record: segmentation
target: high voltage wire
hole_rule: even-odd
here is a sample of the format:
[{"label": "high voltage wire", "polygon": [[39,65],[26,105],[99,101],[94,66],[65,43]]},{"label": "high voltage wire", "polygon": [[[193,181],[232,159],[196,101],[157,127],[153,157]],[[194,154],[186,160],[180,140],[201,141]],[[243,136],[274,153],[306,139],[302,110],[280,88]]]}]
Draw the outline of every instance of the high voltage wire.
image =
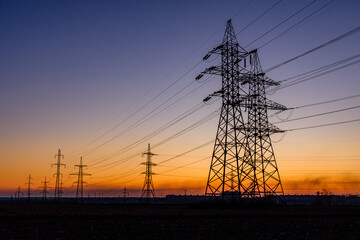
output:
[{"label": "high voltage wire", "polygon": [[236,36],[240,34],[242,32],[248,28],[256,22],[267,13],[270,11],[279,4],[282,0],[280,0],[278,1],[264,12],[261,14],[256,18],[249,24],[237,33],[236,32]]},{"label": "high voltage wire", "polygon": [[[113,167],[119,165],[132,159],[138,156],[142,153],[142,151],[120,160],[115,161],[104,166],[100,166],[103,168],[106,167],[106,168],[99,171],[96,173],[104,171]],[[182,130],[181,131],[175,134],[160,142],[155,144],[152,144],[156,147],[161,145],[173,139],[175,135],[176,138],[177,137],[187,132],[188,131]],[[192,125],[190,129],[192,129],[204,123],[204,120],[202,120],[197,123]],[[194,151],[193,149],[192,151],[188,151],[190,152]],[[198,149],[197,147],[195,150]],[[203,147],[203,145],[200,146]]]},{"label": "high voltage wire", "polygon": [[278,4],[280,2],[279,0]]},{"label": "high voltage wire", "polygon": [[[332,101],[331,100],[331,102],[332,102]],[[170,139],[171,139],[171,138],[170,137]]]},{"label": "high voltage wire", "polygon": [[359,106],[355,106],[347,108],[340,109],[332,111],[325,112],[317,114],[302,117],[286,120],[273,123],[274,124],[284,123],[293,121],[302,120],[304,119],[316,117],[331,114],[341,112],[351,110],[358,108],[360,108],[360,104]]},{"label": "high voltage wire", "polygon": [[345,121],[332,123],[317,125],[305,127],[291,129],[285,130],[288,131],[294,131],[310,129],[324,127],[338,125],[351,123],[360,121],[360,119],[355,119],[353,120]]},{"label": "high voltage wire", "polygon": [[[127,120],[137,113],[145,107],[151,102],[157,98],[161,95],[172,86],[180,79],[194,68],[200,64],[202,62],[200,62],[187,72],[181,77],[178,79],[172,84],[167,88],[164,90],[149,102],[143,106],[143,107],[139,109],[129,117],[126,119],[125,120],[125,121]],[[105,145],[110,142],[117,138],[119,136],[116,136],[111,139],[107,141],[101,145],[96,148],[95,149],[95,150],[104,145]],[[260,15],[260,17],[262,16],[267,12],[269,11],[279,3],[280,1],[276,3],[272,8],[268,9],[264,14]],[[114,128],[113,127],[112,129],[106,132],[105,135],[109,132],[114,130]],[[123,121],[115,127],[116,128],[124,122],[124,121]],[[104,133],[103,135],[96,139],[95,141],[96,141],[103,136],[104,136]],[[259,18],[259,17],[257,18],[258,20]],[[86,153],[89,154],[89,153],[90,152]],[[94,149],[93,150],[94,152]]]},{"label": "high voltage wire", "polygon": [[[346,121],[333,123],[318,125],[306,127],[299,128],[286,130],[287,131],[293,131],[302,130],[306,129],[323,127],[349,123],[356,122],[360,121],[360,119],[356,119],[354,120]],[[192,152],[212,143],[214,141],[209,141],[197,147],[180,154],[176,155],[176,156],[163,161],[158,163],[159,164],[160,164],[173,160],[182,156],[188,153]],[[178,169],[182,167],[180,166],[175,168]],[[172,171],[172,169],[168,170],[166,171]],[[190,164],[186,164],[187,167]],[[197,160],[197,162],[199,161],[201,160]],[[200,159],[203,160],[205,159]]]},{"label": "high voltage wire", "polygon": [[[152,145],[156,147],[157,147],[185,133],[190,130],[194,129],[194,128],[199,126],[212,119],[214,116],[211,115],[214,113],[211,113],[188,127],[176,133],[162,141]],[[106,168],[99,171],[97,173],[111,168],[115,166],[119,165],[134,158],[138,156],[142,153],[142,151],[125,158],[118,160],[101,167],[102,168],[106,167]],[[99,161],[99,162],[103,162],[110,159],[109,157],[108,159],[104,159]],[[211,116],[210,118],[208,117]]]},{"label": "high voltage wire", "polygon": [[[139,122],[135,127],[134,123],[132,126],[134,127],[130,128],[129,128],[125,131],[129,131],[135,128],[136,127],[140,126],[140,125],[161,113],[168,109],[172,106],[176,104],[180,101],[184,99],[191,94],[192,94],[201,87],[205,85],[205,83],[201,85],[200,85],[196,88],[182,97],[176,101],[169,105],[165,108],[158,112],[154,112],[155,110],[159,108],[159,107],[155,109],[152,113],[154,114],[152,115],[147,114],[144,118],[140,119],[143,121]],[[205,106],[204,104],[200,103],[195,106],[196,107],[201,105],[203,106],[195,111],[193,112],[195,112]],[[179,117],[182,116],[181,114]],[[145,117],[150,116],[147,118]],[[149,137],[144,137],[146,138],[150,137],[148,136]],[[123,151],[124,149],[120,150]],[[189,111],[193,109],[188,110]],[[156,135],[151,135],[154,136]]]},{"label": "high voltage wire", "polygon": [[211,156],[204,158],[196,161],[194,162],[189,163],[184,165],[175,167],[171,169],[158,173],[158,175],[163,175],[161,174],[176,170],[182,168],[192,165],[197,163],[211,158]]},{"label": "high voltage wire", "polygon": [[[132,117],[161,95],[162,93],[166,91],[170,88],[179,80],[185,76],[183,75],[172,84],[169,86],[158,95],[140,108],[132,114],[127,118],[94,140],[77,150],[69,154],[69,155],[73,153],[77,152],[86,147],[97,141],[104,136],[111,132],[117,128]],[[226,24],[223,24],[220,28],[215,31],[212,35],[202,43],[187,57],[179,64],[168,74],[154,85],[151,88],[151,89],[147,91],[147,93],[153,90],[157,85],[168,77],[168,76],[189,59],[203,46],[219,32]],[[233,16],[234,18],[249,5],[252,0],[250,0],[244,7]],[[203,61],[201,61],[189,70],[184,74],[186,75],[200,64]]]},{"label": "high voltage wire", "polygon": [[290,32],[290,31],[294,29],[305,21],[309,18],[311,17],[329,5],[336,0],[331,0],[331,1],[327,3],[321,7],[311,14],[307,16],[300,21],[290,27],[286,30],[282,32],[276,36],[259,47],[258,49],[260,49],[272,42],[281,36],[285,34]]},{"label": "high voltage wire", "polygon": [[315,74],[321,71],[326,70],[335,66],[338,65],[345,63],[349,61],[360,57],[360,54],[357,54],[352,56],[335,62],[318,68],[312,70],[301,74],[296,75],[292,77],[287,78],[279,81],[280,83],[289,81],[290,80],[295,79],[301,77],[309,77],[305,75],[314,74]]},{"label": "high voltage wire", "polygon": [[180,157],[181,157],[187,154],[202,148],[214,142],[213,140],[206,142],[194,148],[182,153],[177,155],[173,157],[162,161],[158,163],[156,163],[160,165],[166,162],[168,162]]},{"label": "high voltage wire", "polygon": [[358,95],[355,95],[339,98],[331,100],[321,102],[310,104],[294,107],[294,109],[310,107],[324,104],[336,102],[350,99],[355,98],[356,98],[360,97],[360,94],[356,94]]},{"label": "high voltage wire", "polygon": [[[158,94],[148,102],[128,117],[123,121],[118,124],[114,127],[105,133],[106,134],[112,131],[121,125],[139,112],[155,100],[159,97],[170,88],[175,85],[175,84],[189,73],[203,62],[201,61],[191,68],[178,78],[171,84],[165,89]],[[123,134],[123,131],[115,136],[103,143],[99,146],[92,150],[93,151],[101,147],[114,140]],[[101,136],[94,141],[96,141],[105,135],[103,135]],[[178,91],[177,95],[179,93]],[[184,88],[181,90],[182,91]]]},{"label": "high voltage wire", "polygon": [[322,73],[317,74],[313,76],[308,76],[304,78],[298,80],[294,80],[294,81],[288,83],[267,91],[268,95],[270,92],[270,94],[279,90],[304,82],[315,79],[315,78],[331,73],[342,69],[356,64],[360,63],[360,60],[358,60],[353,62],[336,68]]},{"label": "high voltage wire", "polygon": [[318,0],[314,0],[312,1],[302,8],[284,20],[266,32],[261,35],[257,38],[245,46],[245,48],[249,46],[255,42],[262,38],[266,35],[274,30],[278,27],[292,18],[307,8],[317,1]]},{"label": "high voltage wire", "polygon": [[[333,123],[318,125],[306,127],[300,128],[286,130],[289,131],[293,131],[302,130],[306,129],[323,127],[350,123],[360,121],[360,119],[356,119],[354,120],[346,121]],[[214,141],[209,141],[197,147],[187,151],[181,154],[174,156],[176,157],[170,158],[168,159],[158,163],[159,164],[160,164],[173,160],[186,154],[199,149],[213,142]],[[206,159],[208,158],[205,158],[203,159],[195,161],[198,162]],[[161,173],[172,171],[172,169],[168,170]],[[178,169],[182,167],[180,166],[178,167],[175,168]],[[187,166],[190,164],[187,164],[183,166]],[[194,163],[193,161],[192,165]]]},{"label": "high voltage wire", "polygon": [[337,37],[318,46],[299,55],[288,60],[278,64],[265,70],[264,72],[268,72],[280,67],[291,62],[307,55],[320,49],[330,45],[334,43],[352,35],[360,31],[360,26],[359,26]]},{"label": "high voltage wire", "polygon": [[[241,9],[230,18],[232,19],[236,18],[239,14],[247,8],[250,4],[251,2],[252,4],[253,0],[249,0],[244,6],[242,9]],[[227,24],[222,25],[224,26]]]},{"label": "high voltage wire", "polygon": [[[320,103],[315,103],[315,105],[322,104],[329,102],[334,102],[335,101],[349,99],[355,97],[357,97],[357,95],[353,96],[352,96],[344,98],[333,100],[328,101]],[[302,107],[304,107],[303,105]],[[298,106],[297,108],[299,108]]]},{"label": "high voltage wire", "polygon": [[[138,144],[142,143],[143,142],[150,138],[155,136],[160,133],[182,120],[196,112],[202,108],[206,106],[202,103],[199,103],[193,107],[185,112],[181,114],[163,126],[155,130],[149,134],[139,140],[128,145],[119,151],[116,152],[109,155],[105,159],[107,160],[127,151],[133,148]],[[102,159],[101,161],[99,161],[92,165],[95,165],[103,161]]]},{"label": "high voltage wire", "polygon": [[[334,8],[345,2],[347,0],[343,0],[343,1],[337,3],[331,7],[321,13],[318,13],[320,14],[314,16],[307,21],[303,22],[299,25],[296,27],[299,27],[309,22],[310,22],[316,18],[328,12]],[[330,1],[330,4],[333,2],[334,1]],[[325,5],[328,6],[329,4]],[[321,10],[324,8],[319,9]],[[317,10],[316,14],[318,12]]]}]

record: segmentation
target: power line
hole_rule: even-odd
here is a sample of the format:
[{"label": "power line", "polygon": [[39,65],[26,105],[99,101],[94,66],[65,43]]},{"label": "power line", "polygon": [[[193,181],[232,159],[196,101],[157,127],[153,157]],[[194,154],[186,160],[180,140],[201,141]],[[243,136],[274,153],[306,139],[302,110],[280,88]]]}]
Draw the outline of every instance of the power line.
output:
[{"label": "power line", "polygon": [[173,157],[162,161],[157,164],[160,165],[166,162],[168,162],[175,159],[185,155],[191,152],[195,151],[204,147],[214,142],[213,141],[213,140],[206,142],[194,148],[182,153],[177,155]]},{"label": "power line", "polygon": [[286,130],[287,131],[295,131],[309,129],[324,127],[336,125],[338,125],[350,123],[356,122],[360,121],[360,119],[355,119],[353,120],[346,121],[340,122],[338,122],[326,124],[310,126],[306,127],[290,129]]},{"label": "power line", "polygon": [[314,0],[312,1],[308,4],[284,20],[269,30],[261,35],[257,38],[245,46],[245,48],[257,41],[266,35],[274,30],[278,27],[292,18],[310,6],[318,0]]},{"label": "power line", "polygon": [[342,66],[336,68],[325,72],[320,73],[316,75],[311,76],[299,79],[300,80],[295,80],[293,81],[276,88],[272,89],[267,91],[267,93],[275,92],[281,89],[282,89],[305,82],[311,80],[312,80],[318,77],[323,76],[330,73],[349,67],[356,64],[360,63],[360,59],[356,61],[352,62]]},{"label": "power line", "polygon": [[[314,17],[312,13],[312,15],[309,17],[313,16],[312,18],[311,18],[307,21],[303,22],[299,25],[296,27],[299,27],[307,23],[312,21],[318,17],[322,16],[323,14],[327,13],[334,8],[345,2],[347,0],[342,0],[344,1],[339,2],[322,12],[315,16]],[[330,1],[329,4],[326,4],[325,8],[326,7],[335,1]],[[321,10],[325,7],[323,7],[319,10]],[[305,21],[307,19],[306,17]],[[318,12],[317,10],[316,13]]]},{"label": "power line", "polygon": [[[154,143],[155,147],[154,148],[166,143],[179,136],[201,125],[215,117],[217,115],[213,115],[213,113],[211,113],[203,118],[182,130],[163,140],[155,144]],[[130,156],[126,158],[124,158],[120,160],[115,161],[106,165],[105,164],[106,169],[104,169],[104,170],[108,169],[125,162],[130,160],[140,154],[138,153],[135,154]],[[101,160],[101,161],[108,160],[110,159],[103,159],[105,160]],[[100,166],[103,167],[105,167],[104,166]]]},{"label": "power line", "polygon": [[360,97],[360,94],[356,94],[358,95],[354,95],[346,97],[339,98],[331,100],[321,102],[310,104],[294,107],[294,109],[296,109],[310,107],[324,104],[336,102],[350,99],[355,98],[356,98]]},{"label": "power line", "polygon": [[240,34],[242,32],[248,28],[256,22],[267,13],[270,11],[279,4],[282,0],[280,0],[278,1],[264,12],[256,18],[249,24],[236,34],[236,36]]},{"label": "power line", "polygon": [[355,106],[347,108],[335,110],[333,111],[325,112],[317,114],[301,117],[287,120],[276,122],[272,124],[284,123],[294,121],[310,118],[326,115],[336,113],[350,110],[358,108],[360,108],[360,104],[359,106]]},{"label": "power line", "polygon": [[[175,83],[181,79],[185,76],[200,64],[203,61],[201,61],[193,67],[184,74],[159,94],[152,99],[132,114],[127,118],[100,136],[96,138],[96,139],[85,145],[78,150],[74,151],[69,154],[70,155],[92,144],[97,141],[101,138],[114,130],[131,118],[131,117],[135,115],[144,108],[156,99],[175,84]],[[168,77],[173,72],[184,63],[192,56],[203,46],[219,32],[226,24],[223,24],[223,25],[212,34],[211,34],[209,38],[207,39],[202,43],[187,57],[179,64],[168,74],[154,85],[151,87],[152,88],[145,93],[147,93],[151,91],[160,83]],[[252,0],[250,0],[244,7],[233,16],[234,18],[243,10],[247,7]],[[77,154],[80,155],[82,154]]]},{"label": "power line", "polygon": [[332,0],[321,7],[311,14],[307,16],[300,21],[290,27],[286,30],[276,36],[270,40],[259,47],[258,49],[262,48],[278,38],[283,35],[289,32],[298,26],[306,20],[315,14],[323,9],[329,5],[336,0]]},{"label": "power line", "polygon": [[318,73],[325,70],[330,69],[338,65],[343,64],[347,62],[355,59],[360,57],[360,54],[357,54],[350,57],[343,59],[340,60],[326,65],[309,71],[304,73],[299,74],[291,77],[289,77],[280,81],[281,83],[301,77],[300,79],[295,80],[293,81],[301,80],[304,78],[305,78]]},{"label": "power line", "polygon": [[175,167],[173,168],[159,173],[158,175],[163,175],[161,174],[165,173],[176,170],[182,168],[192,165],[197,163],[211,158],[211,156],[205,158],[189,163],[181,166]]},{"label": "power line", "polygon": [[[199,103],[189,110],[181,114],[177,117],[163,126],[155,130],[149,134],[134,142],[128,145],[119,151],[116,152],[106,157],[107,160],[110,159],[119,154],[128,151],[138,145],[142,143],[148,139],[155,136],[160,133],[169,128],[180,121],[193,114],[206,105]],[[93,163],[93,165],[97,165],[99,163],[105,161],[103,160],[102,160],[95,163]]]},{"label": "power line", "polygon": [[[189,73],[199,65],[203,62],[201,60],[200,62],[186,72],[178,78],[171,84],[152,99],[124,120],[111,129],[101,136],[92,142],[96,141],[105,135],[114,130],[121,125],[127,121],[132,117],[142,110],[156,99],[159,97],[170,88],[175,85],[175,84]],[[109,143],[116,139],[123,134],[124,134],[125,130],[116,135],[98,146],[87,152],[82,154],[83,155],[85,156],[92,152]],[[186,88],[184,88],[179,91],[173,96],[171,98],[175,96],[180,92],[184,90]],[[194,82],[196,81],[194,81],[189,84],[186,87]]]},{"label": "power line", "polygon": [[299,55],[288,60],[278,64],[265,70],[264,72],[268,72],[280,67],[291,62],[309,54],[320,49],[332,44],[343,39],[352,35],[360,31],[360,26],[359,26],[337,37],[318,46]]}]

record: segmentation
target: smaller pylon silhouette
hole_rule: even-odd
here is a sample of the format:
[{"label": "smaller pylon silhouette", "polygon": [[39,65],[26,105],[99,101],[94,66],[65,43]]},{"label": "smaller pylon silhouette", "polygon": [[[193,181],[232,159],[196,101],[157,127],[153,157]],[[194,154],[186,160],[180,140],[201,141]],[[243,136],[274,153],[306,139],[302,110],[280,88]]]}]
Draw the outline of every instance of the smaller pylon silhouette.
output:
[{"label": "smaller pylon silhouette", "polygon": [[49,189],[51,189],[51,187],[47,187],[49,186],[46,184],[50,183],[46,180],[46,176],[45,179],[45,180],[41,182],[42,184],[42,186],[38,188],[42,189],[42,196],[43,200],[46,200],[47,196],[47,193],[50,193],[46,190]]},{"label": "smaller pylon silhouette", "polygon": [[141,197],[145,197],[147,200],[147,202],[150,198],[151,197],[155,198],[155,191],[153,186],[152,175],[156,174],[152,172],[152,167],[157,165],[151,162],[151,156],[158,155],[153,153],[150,150],[150,142],[148,145],[148,150],[142,154],[142,156],[146,155],[147,157],[146,162],[141,163],[141,164],[146,166],[146,168],[145,172],[142,172],[142,174],[145,174],[145,178],[144,185],[143,185]]},{"label": "smaller pylon silhouette", "polygon": [[126,188],[127,187],[124,187],[123,194],[124,200],[127,196],[128,197],[129,194]]},{"label": "smaller pylon silhouette", "polygon": [[126,199],[129,195],[129,193],[127,189],[125,188],[127,187],[124,187],[123,192],[123,201],[125,204]]},{"label": "smaller pylon silhouette", "polygon": [[61,163],[61,158],[64,158],[64,155],[61,154],[61,150],[59,149],[58,148],[58,153],[53,157],[56,158],[57,158],[57,163],[52,164],[51,166],[55,166],[57,167],[57,171],[56,174],[53,175],[56,176],[55,190],[54,195],[54,199],[57,200],[61,199],[62,197],[62,184],[60,184],[61,179],[60,179],[62,175],[60,171],[62,166],[66,167],[66,165]]},{"label": "smaller pylon silhouette", "polygon": [[80,163],[81,164],[77,165],[74,166],[79,168],[79,172],[77,173],[73,173],[69,175],[77,175],[78,177],[78,178],[77,182],[73,182],[78,184],[77,185],[76,198],[81,198],[81,200],[83,199],[83,195],[84,183],[86,184],[87,183],[83,181],[83,177],[86,176],[91,176],[91,174],[85,173],[83,172],[83,168],[86,167],[87,167],[87,165],[83,165],[82,160],[82,156],[80,159]]},{"label": "smaller pylon silhouette", "polygon": [[18,186],[17,191],[15,193],[15,198],[19,199],[21,195],[22,196],[24,195],[22,194],[20,186]]},{"label": "smaller pylon silhouette", "polygon": [[31,196],[31,185],[34,184],[30,181],[34,178],[31,177],[31,175],[30,173],[27,179],[26,186],[27,184],[27,197],[28,201],[30,200]]}]

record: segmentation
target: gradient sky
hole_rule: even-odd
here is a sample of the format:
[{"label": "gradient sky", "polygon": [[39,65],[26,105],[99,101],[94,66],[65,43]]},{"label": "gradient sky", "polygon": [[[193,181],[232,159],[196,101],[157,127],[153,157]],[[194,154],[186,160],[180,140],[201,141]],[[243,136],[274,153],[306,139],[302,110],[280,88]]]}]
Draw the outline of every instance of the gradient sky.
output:
[{"label": "gradient sky", "polygon": [[[33,188],[36,192],[46,176],[54,186],[52,163],[59,147],[65,156],[64,183],[68,197],[74,195],[73,177],[69,177],[81,155],[92,176],[87,178],[89,193],[102,192],[106,195],[117,196],[125,185],[133,196],[138,196],[144,180],[141,152],[146,150],[148,142],[154,145],[220,108],[220,101],[205,106],[195,113],[157,135],[146,138],[128,151],[119,152],[127,146],[136,142],[201,102],[208,94],[220,89],[221,82],[219,78],[210,79],[203,83],[191,83],[198,74],[207,67],[221,63],[219,58],[212,58],[194,68],[207,52],[221,43],[227,20],[231,18],[237,33],[273,5],[277,0],[191,1],[0,1],[0,196],[12,195],[18,186],[25,190],[26,177],[31,173],[34,179]],[[334,193],[360,194],[360,122],[341,125],[288,132],[282,140],[282,135],[273,135],[275,153],[285,193],[313,193],[325,189]],[[249,51],[263,44],[327,3],[332,2],[307,22],[258,50],[263,69],[269,68],[311,49],[359,26],[360,22],[360,2],[356,0],[318,0],[306,9],[248,47],[251,42],[312,1],[284,0],[237,36],[239,43]],[[360,94],[360,65],[356,64],[335,72],[278,91],[269,98],[289,107],[294,107]],[[210,159],[200,160],[212,155],[213,142],[198,150],[155,167],[154,185],[158,195],[183,192],[186,187],[189,194],[204,194]],[[282,80],[360,53],[360,32],[267,73],[273,80]],[[159,163],[215,139],[219,112],[214,118],[197,128],[152,149],[159,155],[154,157],[154,162]],[[357,109],[302,120],[276,124],[279,128],[288,129],[359,119],[360,113]],[[295,110],[291,119],[359,105],[359,97],[348,100]],[[173,103],[174,105],[135,128],[131,125]],[[169,88],[172,83],[191,69],[191,71]],[[199,161],[195,164],[173,170],[174,168]],[[131,131],[114,138],[129,127]],[[270,122],[281,122],[275,117],[271,117]],[[189,84],[190,85],[173,98],[176,93]],[[286,118],[288,114],[283,112],[279,117]],[[161,96],[152,101],[156,95],[164,91]],[[100,146],[113,137],[111,142]],[[149,104],[137,112],[145,103]]]}]

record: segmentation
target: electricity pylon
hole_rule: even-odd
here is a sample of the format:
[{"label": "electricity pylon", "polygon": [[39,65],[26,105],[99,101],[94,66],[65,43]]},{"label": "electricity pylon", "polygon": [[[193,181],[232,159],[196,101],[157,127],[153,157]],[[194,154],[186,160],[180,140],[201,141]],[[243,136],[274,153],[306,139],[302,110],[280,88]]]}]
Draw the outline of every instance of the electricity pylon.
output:
[{"label": "electricity pylon", "polygon": [[19,199],[21,194],[22,197],[24,195],[22,194],[20,186],[18,186],[17,191],[15,193],[15,198]]},{"label": "electricity pylon", "polygon": [[42,186],[38,188],[42,189],[42,196],[43,200],[46,200],[47,196],[47,193],[50,193],[46,190],[52,188],[47,186],[47,184],[50,182],[46,181],[46,177],[45,176],[45,180],[41,182],[42,184]]},{"label": "electricity pylon", "polygon": [[286,107],[270,100],[266,96],[266,86],[278,86],[279,83],[265,76],[261,68],[260,61],[256,50],[249,52],[250,64],[250,72],[242,75],[241,84],[249,84],[249,95],[246,101],[239,103],[248,111],[248,121],[246,127],[248,134],[248,145],[251,155],[251,159],[247,159],[242,162],[240,169],[240,180],[242,183],[244,195],[254,197],[259,196],[263,197],[277,195],[283,195],[283,189],[272,144],[270,135],[274,133],[280,133],[285,132],[268,122],[268,110],[272,110],[283,111],[288,109]]},{"label": "electricity pylon", "polygon": [[148,145],[148,150],[142,154],[142,156],[146,155],[147,157],[145,162],[141,163],[142,164],[146,166],[146,168],[145,172],[142,172],[142,174],[145,174],[145,179],[144,184],[142,190],[141,196],[142,198],[145,197],[149,202],[150,197],[155,197],[155,192],[152,179],[152,175],[156,174],[152,172],[152,166],[156,166],[156,164],[152,163],[151,158],[153,156],[158,154],[155,154],[150,151],[150,142]]},{"label": "electricity pylon", "polygon": [[61,158],[64,158],[64,155],[61,154],[61,150],[59,148],[58,150],[58,154],[55,155],[54,158],[57,158],[57,163],[52,164],[51,166],[55,166],[57,167],[57,171],[55,175],[54,173],[54,177],[56,174],[55,190],[54,195],[54,199],[57,200],[61,199],[62,195],[62,184],[60,184],[60,176],[62,176],[61,172],[60,171],[62,166],[66,167],[66,165],[61,163]]},{"label": "electricity pylon", "polygon": [[129,196],[129,193],[127,189],[126,188],[125,186],[123,190],[123,195],[124,199]]},{"label": "electricity pylon", "polygon": [[69,175],[76,175],[78,176],[78,180],[75,182],[73,183],[77,183],[77,185],[76,198],[80,198],[82,201],[83,197],[84,184],[88,183],[86,182],[84,182],[83,177],[86,176],[91,176],[91,174],[86,173],[85,174],[83,170],[85,166],[86,168],[87,166],[88,165],[84,165],[82,161],[82,157],[80,157],[80,165],[75,165],[74,169],[76,167],[78,167],[79,170],[78,173],[72,173]]},{"label": "electricity pylon", "polygon": [[197,81],[205,74],[212,74],[221,76],[222,80],[222,89],[210,95],[204,101],[208,100],[214,96],[222,97],[222,106],[212,157],[205,194],[210,197],[221,197],[223,200],[227,192],[231,192],[231,196],[237,195],[241,195],[241,187],[239,170],[241,162],[246,158],[249,158],[249,153],[247,145],[247,133],[245,128],[245,124],[239,102],[247,96],[246,92],[241,88],[239,83],[241,71],[239,64],[242,58],[242,54],[246,54],[246,50],[240,47],[237,42],[235,33],[232,26],[231,21],[228,21],[222,44],[211,51],[204,57],[204,60],[208,59],[211,54],[216,54],[221,55],[221,66],[212,66],[201,73],[196,78]]},{"label": "electricity pylon", "polygon": [[26,186],[27,184],[27,197],[28,201],[30,201],[31,195],[31,185],[34,184],[30,181],[34,178],[31,177],[31,175],[30,173],[27,179]]},{"label": "electricity pylon", "polygon": [[125,188],[127,187],[124,187],[123,192],[123,203],[127,202],[126,201],[126,199],[129,195],[129,193],[127,189]]},{"label": "electricity pylon", "polygon": [[[209,52],[203,59],[207,59],[213,54],[219,54],[222,58],[221,65],[208,68],[197,76],[197,81],[205,74],[214,74],[222,77],[222,89],[209,95],[204,102],[215,96],[222,97],[222,105],[219,123],[210,168],[205,195],[212,197],[219,197],[234,196],[253,197],[283,194],[283,190],[270,138],[270,134],[282,131],[268,122],[267,110],[286,110],[287,108],[266,98],[265,86],[280,84],[265,76],[261,69],[260,62],[256,50],[248,52],[238,44],[231,20],[228,20],[222,44]],[[243,113],[247,114],[247,121],[244,121]],[[247,83],[249,87],[245,88]]]}]

